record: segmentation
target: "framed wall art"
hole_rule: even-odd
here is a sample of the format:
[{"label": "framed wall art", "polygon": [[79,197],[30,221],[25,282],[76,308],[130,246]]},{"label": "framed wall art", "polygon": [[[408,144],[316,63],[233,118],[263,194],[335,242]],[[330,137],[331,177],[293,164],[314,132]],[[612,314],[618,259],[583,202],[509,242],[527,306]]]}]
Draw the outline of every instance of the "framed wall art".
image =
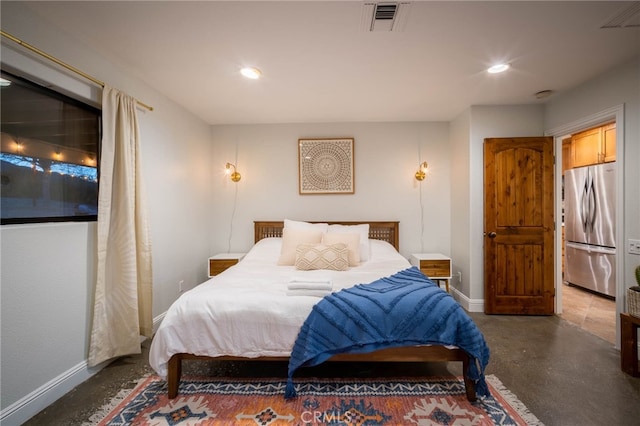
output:
[{"label": "framed wall art", "polygon": [[299,191],[300,195],[311,194],[354,194],[354,138],[333,138],[331,139],[298,139],[299,170]]}]

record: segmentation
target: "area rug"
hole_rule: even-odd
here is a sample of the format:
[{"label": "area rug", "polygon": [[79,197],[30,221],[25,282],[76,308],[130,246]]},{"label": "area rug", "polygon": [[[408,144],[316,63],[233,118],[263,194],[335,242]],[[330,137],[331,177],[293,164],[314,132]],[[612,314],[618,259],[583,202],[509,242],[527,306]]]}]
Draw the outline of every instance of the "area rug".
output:
[{"label": "area rug", "polygon": [[456,377],[371,380],[361,379],[300,379],[296,384],[297,398],[284,400],[285,379],[240,379],[185,377],[181,381],[178,397],[172,400],[167,399],[166,382],[157,376],[150,376],[141,380],[134,389],[121,392],[110,404],[92,416],[87,425],[138,425],[142,426],[191,425],[250,425],[267,426],[290,425],[341,425],[348,426],[415,425],[543,425],[494,375],[486,377],[491,395],[472,404],[467,400],[462,378]]}]

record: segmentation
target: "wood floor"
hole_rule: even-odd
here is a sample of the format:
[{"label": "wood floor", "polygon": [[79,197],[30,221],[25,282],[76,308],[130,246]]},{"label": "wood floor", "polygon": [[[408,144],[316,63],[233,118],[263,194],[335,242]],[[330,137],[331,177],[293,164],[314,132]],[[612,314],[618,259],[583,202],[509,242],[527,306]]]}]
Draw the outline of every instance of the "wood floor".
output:
[{"label": "wood floor", "polygon": [[560,316],[564,319],[601,338],[615,344],[616,308],[615,301],[602,296],[597,295],[577,287],[564,284],[562,286],[562,298],[563,312]]}]

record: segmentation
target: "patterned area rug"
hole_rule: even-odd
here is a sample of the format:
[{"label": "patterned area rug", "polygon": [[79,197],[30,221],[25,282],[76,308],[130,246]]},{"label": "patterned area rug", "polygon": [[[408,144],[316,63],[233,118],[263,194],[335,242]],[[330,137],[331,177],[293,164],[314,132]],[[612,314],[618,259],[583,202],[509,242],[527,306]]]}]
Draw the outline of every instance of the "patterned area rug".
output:
[{"label": "patterned area rug", "polygon": [[473,403],[467,402],[463,380],[455,377],[437,378],[372,380],[302,379],[296,383],[297,397],[288,401],[284,399],[285,380],[267,379],[232,379],[187,377],[182,379],[178,397],[173,400],[168,400],[166,382],[155,375],[144,378],[133,390],[123,391],[107,406],[93,416],[86,425],[252,425],[266,426],[287,425],[337,425],[354,426],[401,425],[543,425],[540,421],[510,392],[491,374],[487,380],[492,396]]}]

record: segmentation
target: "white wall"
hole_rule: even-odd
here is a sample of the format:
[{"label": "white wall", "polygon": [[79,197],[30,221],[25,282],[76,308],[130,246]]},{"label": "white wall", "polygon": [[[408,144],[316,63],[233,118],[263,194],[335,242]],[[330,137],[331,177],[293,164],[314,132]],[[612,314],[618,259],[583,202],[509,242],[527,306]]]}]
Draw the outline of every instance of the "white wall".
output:
[{"label": "white wall", "polygon": [[[86,360],[95,268],[95,223],[64,223],[60,224],[4,225],[1,229],[1,364],[2,424],[19,424],[96,371],[86,368]],[[184,280],[187,286],[200,282],[206,278],[204,263],[211,250],[211,242],[205,236],[211,233],[210,213],[213,203],[210,188],[211,129],[208,125],[103,58],[77,40],[67,37],[62,29],[53,28],[32,13],[22,3],[2,2],[2,29],[151,105],[155,111],[139,110],[143,175],[147,193],[153,252],[154,294],[153,314],[158,317],[177,296],[177,280]],[[46,61],[3,39],[2,62],[61,88],[95,104],[99,103],[99,88],[79,78],[59,71]]]},{"label": "white wall", "polygon": [[618,278],[618,283],[628,288],[636,284],[634,274],[635,267],[640,264],[640,256],[627,253],[626,246],[628,239],[640,239],[640,73],[640,56],[633,60],[578,87],[551,100],[545,110],[545,129],[558,128],[619,105],[624,105],[624,118],[623,147],[617,147],[620,151],[617,156],[617,161],[622,161],[624,165],[624,228],[623,232],[625,247],[620,248],[618,258],[624,261],[624,277]]},{"label": "white wall", "polygon": [[[471,184],[470,164],[471,164],[469,144],[470,130],[470,108],[466,110],[450,123],[451,178],[452,191],[451,196],[451,250],[453,277],[451,284],[457,291],[468,297],[470,295],[469,278],[470,252],[469,248],[470,240],[470,223],[469,208]],[[460,272],[461,281],[457,280]]]},{"label": "white wall", "polygon": [[[448,123],[326,123],[311,124],[213,126],[213,152],[214,176],[212,187],[217,204],[210,218],[214,227],[212,242],[214,252],[245,251],[253,244],[253,220],[280,220],[287,218],[302,220],[400,220],[400,251],[405,256],[422,251],[450,252],[450,190],[451,192]],[[298,195],[297,142],[299,138],[326,138],[331,137],[353,137],[355,156],[355,195]],[[223,174],[225,162],[235,162],[236,150],[238,171],[242,174],[242,180],[236,185]],[[420,185],[413,176],[421,160],[429,162],[428,178]],[[237,189],[237,199],[231,244],[228,244],[234,196]],[[421,189],[424,211],[424,231],[421,238]]]}]

